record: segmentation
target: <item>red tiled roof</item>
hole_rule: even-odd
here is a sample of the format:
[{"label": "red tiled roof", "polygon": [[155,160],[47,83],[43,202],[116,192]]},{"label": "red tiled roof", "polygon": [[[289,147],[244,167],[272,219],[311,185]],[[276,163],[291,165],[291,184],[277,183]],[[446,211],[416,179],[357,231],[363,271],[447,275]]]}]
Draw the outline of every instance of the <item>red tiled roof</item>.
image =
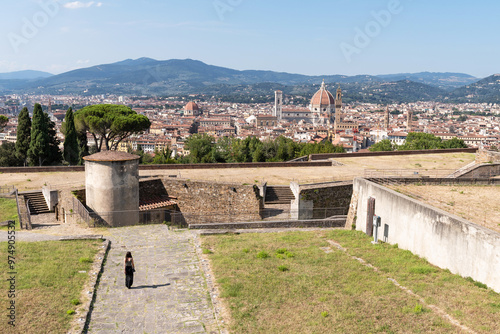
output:
[{"label": "red tiled roof", "polygon": [[178,204],[176,203],[178,202],[171,200],[174,199],[167,196],[147,196],[149,197],[140,199],[139,204],[139,210],[142,211],[146,211],[170,206]]}]

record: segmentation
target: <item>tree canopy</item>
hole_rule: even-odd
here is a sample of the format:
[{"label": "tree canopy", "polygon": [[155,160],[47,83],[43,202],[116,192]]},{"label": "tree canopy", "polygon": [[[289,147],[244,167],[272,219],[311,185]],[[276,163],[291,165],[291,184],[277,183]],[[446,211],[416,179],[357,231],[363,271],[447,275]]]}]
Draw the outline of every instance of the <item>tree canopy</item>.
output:
[{"label": "tree canopy", "polygon": [[281,136],[273,140],[272,139],[261,141],[256,137],[249,137],[242,139],[222,137],[217,140],[215,138],[205,134],[197,134],[190,137],[186,143],[186,148],[190,150],[190,155],[181,160],[184,162],[197,163],[250,162],[271,162],[288,161],[306,155],[317,153],[341,153],[346,152],[342,146],[336,146],[327,141],[323,143],[299,143],[295,142],[291,139]]},{"label": "tree canopy", "polygon": [[148,117],[138,114],[130,108],[122,105],[103,104],[84,107],[74,114],[76,129],[80,132],[84,132],[88,131],[94,137],[97,152],[100,152],[104,143],[107,150],[116,149],[121,141],[131,135],[137,133],[147,130],[151,124]]},{"label": "tree canopy", "polygon": [[31,120],[28,109],[25,106],[21,111],[18,117],[17,137],[15,145],[16,155],[19,160],[26,166],[27,164],[28,151],[30,146],[31,136]]},{"label": "tree canopy", "polygon": [[408,150],[421,150],[442,149],[463,148],[467,148],[467,146],[462,139],[454,138],[443,141],[441,138],[429,133],[424,133],[410,132],[407,137],[405,143],[399,146],[393,143],[388,139],[383,140],[371,146],[369,150],[373,152],[376,151],[393,151],[397,150],[401,151]]},{"label": "tree canopy", "polygon": [[8,118],[6,116],[2,115],[0,115],[0,131],[6,126],[8,122]]},{"label": "tree canopy", "polygon": [[74,117],[73,112],[71,107],[67,110],[64,121],[62,125],[62,131],[65,137],[64,144],[64,160],[71,165],[77,164],[79,160],[79,149],[77,137],[78,137],[74,122]]},{"label": "tree canopy", "polygon": [[48,125],[45,118],[43,114],[42,108],[40,104],[36,103],[34,106],[32,123],[31,132],[31,137],[30,144],[28,152],[28,158],[31,165],[37,165],[42,166],[43,162],[47,159],[49,151],[49,144]]}]

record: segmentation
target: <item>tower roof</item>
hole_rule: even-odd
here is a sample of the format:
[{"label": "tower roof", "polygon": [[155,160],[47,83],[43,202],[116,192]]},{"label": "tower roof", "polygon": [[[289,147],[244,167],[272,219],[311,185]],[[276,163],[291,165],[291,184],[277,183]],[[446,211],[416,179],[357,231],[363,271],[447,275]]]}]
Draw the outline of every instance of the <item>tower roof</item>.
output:
[{"label": "tower roof", "polygon": [[108,150],[106,151],[102,151],[82,158],[86,161],[100,161],[104,162],[119,161],[125,161],[136,160],[140,159],[140,156],[119,151]]}]

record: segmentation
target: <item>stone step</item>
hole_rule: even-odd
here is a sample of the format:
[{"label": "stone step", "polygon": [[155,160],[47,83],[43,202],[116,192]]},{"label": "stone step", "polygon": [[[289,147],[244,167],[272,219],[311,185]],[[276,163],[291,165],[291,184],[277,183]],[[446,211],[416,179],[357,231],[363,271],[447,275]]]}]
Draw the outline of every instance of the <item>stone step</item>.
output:
[{"label": "stone step", "polygon": [[42,214],[51,212],[48,207],[46,203],[45,199],[41,191],[36,192],[23,193],[23,195],[29,206],[30,212],[33,215]]},{"label": "stone step", "polygon": [[295,198],[292,192],[289,187],[285,186],[269,186],[266,188],[266,192],[265,203],[268,204],[290,204],[290,201],[294,200]]}]

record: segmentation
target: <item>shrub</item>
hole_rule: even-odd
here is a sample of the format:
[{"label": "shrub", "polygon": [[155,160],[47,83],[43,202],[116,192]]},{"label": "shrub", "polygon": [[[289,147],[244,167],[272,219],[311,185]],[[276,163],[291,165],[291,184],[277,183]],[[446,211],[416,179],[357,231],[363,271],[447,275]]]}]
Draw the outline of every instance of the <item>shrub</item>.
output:
[{"label": "shrub", "polygon": [[264,259],[269,257],[269,254],[265,251],[259,251],[261,252],[257,253],[257,258],[259,258]]},{"label": "shrub", "polygon": [[467,277],[466,280],[472,283],[476,286],[483,289],[488,289],[487,285],[483,283],[476,281],[470,277]]},{"label": "shrub", "polygon": [[213,252],[211,250],[204,248],[202,251],[203,254],[213,254]]},{"label": "shrub", "polygon": [[295,257],[295,254],[291,252],[286,251],[284,255],[288,258],[292,258]]},{"label": "shrub", "polygon": [[286,257],[282,254],[278,254],[275,256],[279,259],[283,259]]},{"label": "shrub", "polygon": [[322,313],[321,311],[321,316],[325,318],[328,317],[329,313],[327,311],[323,311]]},{"label": "shrub", "polygon": [[433,273],[437,271],[436,269],[428,266],[418,266],[410,268],[409,272],[415,274],[426,274]]},{"label": "shrub", "polygon": [[73,310],[69,310],[66,312],[68,315],[72,315],[75,314],[75,311]]},{"label": "shrub", "polygon": [[79,305],[80,303],[79,299],[72,299],[71,302],[73,305]]},{"label": "shrub", "polygon": [[283,249],[278,249],[276,252],[276,254],[284,254],[288,251],[287,250],[286,248],[281,248]]},{"label": "shrub", "polygon": [[288,271],[289,269],[287,266],[281,265],[279,267],[278,265],[278,270],[282,271],[283,272]]},{"label": "shrub", "polygon": [[93,262],[92,259],[91,259],[87,257],[81,257],[79,260],[80,263],[91,263]]},{"label": "shrub", "polygon": [[250,250],[247,248],[246,248],[242,250],[244,253],[249,253]]}]

